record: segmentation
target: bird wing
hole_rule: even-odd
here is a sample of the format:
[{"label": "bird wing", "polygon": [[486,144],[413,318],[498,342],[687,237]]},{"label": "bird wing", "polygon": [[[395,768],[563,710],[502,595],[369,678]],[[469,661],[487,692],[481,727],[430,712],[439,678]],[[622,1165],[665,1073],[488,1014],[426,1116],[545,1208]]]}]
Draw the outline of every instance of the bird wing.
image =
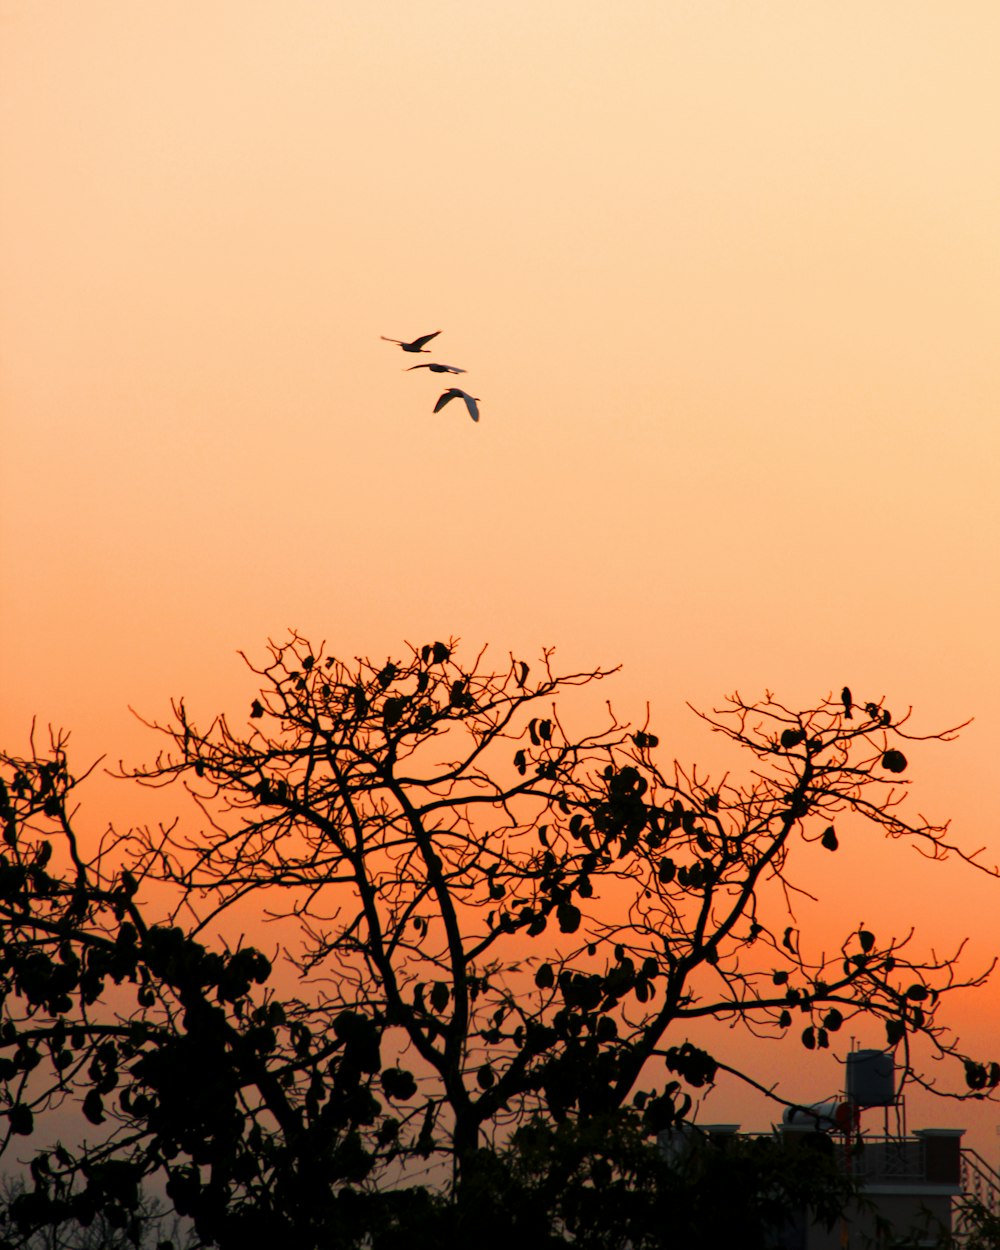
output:
[{"label": "bird wing", "polygon": [[402,345],[402,341],[392,338],[385,336],[379,336],[383,341],[387,341],[398,345]]},{"label": "bird wing", "polygon": [[470,416],[474,422],[478,422],[479,418],[479,413],[477,399],[462,390],[458,390],[458,393],[464,400]]},{"label": "bird wing", "polygon": [[433,410],[434,413],[439,412],[449,401],[464,393],[455,388],[451,388],[440,395]]},{"label": "bird wing", "polygon": [[441,331],[437,331],[426,335],[421,336],[413,340],[411,344],[407,345],[416,350],[421,349],[430,341],[441,333]]},{"label": "bird wing", "polygon": [[428,363],[423,363],[415,366],[406,367],[404,371],[412,371],[416,369],[425,368],[432,368],[432,365]]}]

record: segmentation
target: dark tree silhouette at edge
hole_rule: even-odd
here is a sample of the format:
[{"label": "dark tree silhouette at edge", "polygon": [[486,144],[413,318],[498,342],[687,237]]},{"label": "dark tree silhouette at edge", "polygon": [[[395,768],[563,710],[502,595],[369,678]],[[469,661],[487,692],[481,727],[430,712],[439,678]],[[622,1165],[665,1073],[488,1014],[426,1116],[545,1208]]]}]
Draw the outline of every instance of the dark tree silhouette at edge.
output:
[{"label": "dark tree silhouette at edge", "polygon": [[[728,1019],[817,1050],[855,1014],[881,1020],[910,1080],[933,1087],[909,1056],[914,1038],[957,1065],[965,1096],[984,1096],[1000,1082],[1000,1067],[967,1058],[937,1017],[944,996],[987,975],[958,976],[954,959],[922,958],[910,936],[888,940],[855,922],[833,958],[816,958],[780,903],[805,842],[835,853],[837,830],[864,822],[939,859],[950,853],[981,866],[952,842],[946,828],[902,817],[909,721],[876,704],[827,699],[805,712],[737,697],[704,720],[754,758],[748,781],[712,781],[677,765],[663,769],[656,734],[609,719],[597,732],[574,734],[562,709],[571,690],[608,676],[602,669],[558,675],[548,651],[534,670],[519,659],[494,672],[482,653],[463,665],[453,642],[430,644],[394,661],[342,663],[295,635],[272,647],[244,728],[220,716],[201,729],[181,701],[174,705],[163,752],[147,767],[121,771],[148,786],[185,785],[201,809],[202,820],[109,833],[92,854],[77,837],[65,736],[54,735],[49,752],[2,758],[4,851],[0,859],[0,1093],[5,1149],[25,1147],[38,1119],[65,1102],[80,1102],[87,1139],[38,1150],[30,1162],[34,1188],[11,1207],[8,1245],[40,1226],[100,1211],[128,1224],[142,1180],[161,1174],[176,1211],[193,1219],[204,1244],[226,1246],[293,1237],[297,1246],[386,1241],[419,1199],[396,1182],[439,1159],[450,1161],[453,1196],[482,1176],[484,1152],[531,1123],[579,1130],[615,1115],[648,1135],[680,1122],[723,1064],[696,1043],[699,1019]],[[250,907],[266,912],[298,976],[295,983],[256,948],[223,939]]]}]

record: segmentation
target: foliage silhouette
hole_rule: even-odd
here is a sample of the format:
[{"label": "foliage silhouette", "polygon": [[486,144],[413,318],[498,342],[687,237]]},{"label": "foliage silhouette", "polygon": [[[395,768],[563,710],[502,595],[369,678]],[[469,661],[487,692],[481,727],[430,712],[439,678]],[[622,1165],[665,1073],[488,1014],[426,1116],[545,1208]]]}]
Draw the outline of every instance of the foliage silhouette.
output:
[{"label": "foliage silhouette", "polygon": [[[193,1250],[197,1244],[193,1230],[183,1230],[177,1217],[168,1210],[163,1202],[142,1192],[128,1222],[123,1224],[98,1209],[86,1225],[67,1220],[40,1228],[25,1244],[25,1250],[152,1250],[168,1241],[178,1250]],[[27,1188],[24,1179],[6,1176],[0,1179],[0,1213],[9,1213],[12,1205],[25,1195]]]},{"label": "foliage silhouette", "polygon": [[[943,997],[987,975],[959,976],[953,959],[920,958],[910,939],[886,939],[855,923],[833,958],[814,957],[781,902],[805,842],[836,852],[835,822],[865,822],[938,858],[962,853],[943,827],[901,817],[908,723],[877,704],[829,699],[804,712],[737,697],[704,720],[753,758],[745,784],[658,765],[658,736],[609,719],[600,730],[574,735],[564,708],[574,689],[607,677],[603,669],[557,674],[550,651],[533,670],[520,659],[495,672],[483,652],[463,664],[454,643],[435,642],[390,662],[340,662],[297,635],[271,647],[243,728],[220,716],[201,729],[180,701],[162,726],[165,747],[150,765],[121,772],[147,786],[184,785],[202,812],[194,830],[179,822],[109,833],[93,851],[78,837],[65,735],[53,735],[48,751],[1,757],[0,956],[0,1094],[4,1149],[17,1153],[60,1104],[80,1104],[86,1133],[33,1151],[30,1188],[8,1207],[4,1246],[20,1245],[44,1225],[104,1217],[123,1228],[134,1218],[143,1182],[156,1177],[204,1245],[386,1246],[419,1227],[452,1227],[513,1185],[526,1211],[544,1209],[547,1229],[598,1227],[588,1198],[601,1175],[621,1193],[624,1221],[677,1193],[657,1155],[635,1155],[644,1139],[683,1122],[696,1092],[726,1066],[690,1039],[701,1019],[724,1019],[819,1050],[856,1014],[880,1019],[909,1079],[931,1086],[910,1060],[914,1038],[957,1065],[966,1096],[983,1097],[1000,1082],[1000,1067],[965,1056],[937,1019]],[[268,915],[296,976],[233,936],[250,910]],[[598,1127],[618,1153],[594,1171],[564,1163]],[[450,1169],[446,1198],[414,1183]],[[730,1184],[753,1163],[729,1156]]]}]

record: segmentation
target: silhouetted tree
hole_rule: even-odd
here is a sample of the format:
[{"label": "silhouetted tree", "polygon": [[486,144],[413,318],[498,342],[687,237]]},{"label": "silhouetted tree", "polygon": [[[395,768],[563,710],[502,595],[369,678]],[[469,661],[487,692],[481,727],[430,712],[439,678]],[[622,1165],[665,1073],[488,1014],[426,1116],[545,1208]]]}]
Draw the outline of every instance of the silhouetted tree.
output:
[{"label": "silhouetted tree", "polygon": [[791,1142],[775,1137],[736,1137],[717,1140],[695,1130],[684,1134],[680,1148],[666,1155],[649,1136],[639,1112],[627,1108],[583,1120],[567,1119],[558,1124],[538,1115],[515,1130],[505,1147],[482,1149],[465,1160],[463,1183],[457,1194],[422,1191],[408,1216],[386,1229],[376,1244],[388,1250],[435,1250],[441,1246],[475,1246],[490,1250],[506,1250],[513,1245],[559,1249],[570,1244],[583,1250],[658,1250],[662,1247],[741,1245],[750,1250],[774,1250],[782,1237],[809,1222],[831,1227],[856,1197],[853,1183],[834,1156],[830,1139],[818,1134]]},{"label": "silhouetted tree", "polygon": [[[44,1226],[23,1243],[26,1250],[143,1250],[151,1250],[168,1239],[176,1246],[176,1250],[183,1250],[196,1244],[195,1233],[180,1228],[178,1219],[161,1201],[141,1192],[128,1221],[123,1225],[103,1210],[95,1211],[89,1222],[84,1224],[70,1220]],[[0,1177],[0,1220],[6,1220],[13,1204],[24,1198],[28,1187],[23,1179],[15,1176]]]},{"label": "silhouetted tree", "polygon": [[[527,1188],[526,1175],[551,1175],[536,1157],[525,1173],[525,1126],[554,1147],[598,1123],[649,1135],[678,1123],[722,1065],[696,1041],[699,1019],[728,1019],[818,1050],[855,1014],[880,1019],[911,1080],[928,1083],[909,1059],[914,1037],[964,1068],[966,1091],[980,1096],[1000,1082],[1000,1067],[966,1058],[937,1020],[942,996],[985,975],[958,976],[953,959],[920,958],[910,940],[883,939],[855,923],[832,958],[814,957],[781,903],[803,842],[836,852],[835,822],[864,821],[939,858],[953,850],[946,828],[901,817],[908,721],[874,702],[849,722],[843,699],[795,713],[768,696],[754,704],[735,697],[705,720],[754,759],[748,782],[714,781],[677,766],[661,769],[656,734],[615,721],[584,735],[570,730],[566,695],[608,675],[600,670],[557,675],[548,651],[534,673],[523,660],[492,671],[483,652],[464,664],[451,643],[433,643],[394,661],[342,663],[295,635],[272,648],[244,727],[221,717],[200,728],[182,701],[174,705],[163,752],[147,767],[122,771],[148,786],[185,785],[204,814],[193,830],[178,822],[107,835],[95,852],[83,850],[74,828],[74,779],[58,734],[46,754],[2,758],[0,890],[0,1079],[9,1148],[61,1102],[80,1102],[87,1135],[36,1151],[30,1165],[34,1187],[11,1206],[8,1245],[45,1224],[101,1210],[127,1225],[144,1177],[164,1175],[169,1199],[207,1245],[357,1245],[366,1234],[381,1246],[442,1209],[431,1193],[397,1183],[440,1160],[451,1161],[453,1214],[495,1166]],[[234,934],[265,912],[297,973],[294,980]],[[558,1220],[581,1219],[567,1190]],[[483,1156],[521,1126],[510,1152]]]}]

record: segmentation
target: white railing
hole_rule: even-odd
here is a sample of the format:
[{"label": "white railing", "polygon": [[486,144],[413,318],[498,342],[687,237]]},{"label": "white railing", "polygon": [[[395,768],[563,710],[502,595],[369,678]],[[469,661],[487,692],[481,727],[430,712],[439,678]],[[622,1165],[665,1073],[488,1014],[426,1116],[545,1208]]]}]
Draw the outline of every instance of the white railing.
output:
[{"label": "white railing", "polygon": [[907,1183],[918,1184],[926,1181],[925,1143],[919,1138],[896,1138],[890,1137],[874,1138],[865,1136],[852,1148],[848,1157],[848,1169],[856,1178],[864,1183]]},{"label": "white railing", "polygon": [[973,1149],[965,1146],[961,1152],[961,1180],[963,1195],[971,1198],[980,1203],[993,1214],[1000,1214],[1000,1174]]},{"label": "white railing", "polygon": [[961,1195],[955,1200],[953,1226],[954,1234],[959,1245],[963,1245],[973,1232],[981,1232],[984,1219],[989,1222],[1000,1221],[1000,1174],[973,1149],[965,1146],[961,1152]]}]

